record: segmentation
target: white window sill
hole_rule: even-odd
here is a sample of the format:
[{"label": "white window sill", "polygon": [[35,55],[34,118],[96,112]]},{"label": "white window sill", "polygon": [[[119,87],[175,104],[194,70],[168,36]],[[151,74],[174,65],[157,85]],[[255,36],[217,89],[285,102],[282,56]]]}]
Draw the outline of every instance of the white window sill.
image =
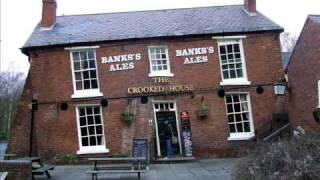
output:
[{"label": "white window sill", "polygon": [[95,146],[91,147],[85,147],[79,148],[81,149],[76,152],[78,155],[83,154],[92,154],[105,153],[109,153],[109,149],[108,149],[104,146]]},{"label": "white window sill", "polygon": [[174,77],[174,74],[169,72],[161,72],[159,73],[149,73],[148,76],[151,77]]},{"label": "white window sill", "polygon": [[236,79],[232,80],[225,80],[221,82],[220,81],[220,86],[224,86],[237,85],[251,85],[251,82],[243,79]]},{"label": "white window sill", "polygon": [[85,98],[96,97],[100,97],[104,95],[98,90],[84,90],[82,91],[76,91],[72,96],[71,94],[71,98]]},{"label": "white window sill", "polygon": [[245,140],[249,140],[255,137],[254,133],[237,133],[233,134],[230,134],[229,138],[228,136],[228,141],[234,141]]}]

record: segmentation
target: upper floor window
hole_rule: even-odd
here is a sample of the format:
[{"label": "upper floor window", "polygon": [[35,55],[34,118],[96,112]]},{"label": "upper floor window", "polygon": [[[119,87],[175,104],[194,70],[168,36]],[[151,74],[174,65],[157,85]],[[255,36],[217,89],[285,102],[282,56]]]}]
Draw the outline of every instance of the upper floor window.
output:
[{"label": "upper floor window", "polygon": [[249,139],[254,136],[254,133],[253,122],[252,118],[249,94],[245,93],[234,93],[230,94],[226,94],[225,99],[226,106],[227,112],[227,116],[230,133],[229,140],[244,140]]},{"label": "upper floor window", "polygon": [[240,39],[219,39],[218,41],[219,49],[220,63],[222,76],[222,80],[221,85],[247,85],[251,83],[247,81],[247,77],[245,61],[242,44],[242,40]]},{"label": "upper floor window", "polygon": [[75,98],[90,97],[102,96],[99,89],[99,85],[97,69],[96,58],[96,54],[95,49],[78,49],[80,50],[74,49],[76,50],[71,50],[72,72],[73,70],[73,81],[74,93],[71,98]]},{"label": "upper floor window", "polygon": [[151,77],[156,76],[173,76],[173,75],[170,70],[170,64],[168,52],[168,48],[164,46],[158,46],[154,47],[149,47],[148,51],[149,53],[150,68],[150,72],[149,76]]}]

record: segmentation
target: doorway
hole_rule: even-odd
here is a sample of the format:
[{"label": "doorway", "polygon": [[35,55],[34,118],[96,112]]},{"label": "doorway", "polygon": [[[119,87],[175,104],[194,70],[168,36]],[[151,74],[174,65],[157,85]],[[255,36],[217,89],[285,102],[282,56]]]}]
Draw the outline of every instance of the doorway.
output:
[{"label": "doorway", "polygon": [[166,127],[165,123],[166,121],[171,125],[172,129],[172,134],[178,138],[178,143],[174,144],[172,144],[173,152],[173,156],[177,155],[181,155],[181,147],[179,125],[177,120],[177,116],[176,105],[174,101],[157,101],[153,102],[154,110],[156,125],[157,153],[158,157],[161,157],[166,156],[167,152],[166,146],[165,131],[165,127]]}]

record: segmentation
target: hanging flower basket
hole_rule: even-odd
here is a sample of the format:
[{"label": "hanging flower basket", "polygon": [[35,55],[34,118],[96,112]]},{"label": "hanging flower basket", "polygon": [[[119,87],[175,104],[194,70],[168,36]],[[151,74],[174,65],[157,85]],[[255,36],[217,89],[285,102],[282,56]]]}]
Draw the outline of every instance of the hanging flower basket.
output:
[{"label": "hanging flower basket", "polygon": [[318,108],[313,111],[313,116],[316,122],[319,123],[320,123],[320,109]]},{"label": "hanging flower basket", "polygon": [[127,124],[131,124],[134,119],[134,113],[133,115],[131,104],[129,104],[126,108],[125,112],[124,112],[121,114],[122,118],[123,121]]},{"label": "hanging flower basket", "polygon": [[205,119],[208,115],[208,108],[203,101],[202,103],[201,101],[201,104],[197,114],[200,119]]}]

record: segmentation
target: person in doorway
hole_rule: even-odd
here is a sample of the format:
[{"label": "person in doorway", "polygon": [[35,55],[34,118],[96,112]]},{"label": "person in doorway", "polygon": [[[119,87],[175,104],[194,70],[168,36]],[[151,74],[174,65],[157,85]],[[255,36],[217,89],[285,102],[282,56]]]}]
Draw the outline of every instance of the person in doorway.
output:
[{"label": "person in doorway", "polygon": [[171,158],[173,155],[172,139],[172,128],[168,121],[165,121],[164,123],[165,125],[164,132],[166,143],[166,158]]}]

